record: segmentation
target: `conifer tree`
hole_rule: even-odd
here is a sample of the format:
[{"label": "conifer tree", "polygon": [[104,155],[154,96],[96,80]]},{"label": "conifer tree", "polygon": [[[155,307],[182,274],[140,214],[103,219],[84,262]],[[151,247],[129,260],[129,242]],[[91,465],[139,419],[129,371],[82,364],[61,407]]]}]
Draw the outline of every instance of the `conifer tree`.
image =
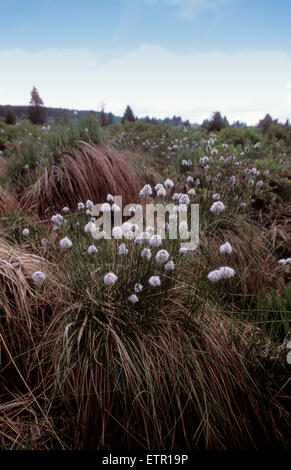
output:
[{"label": "conifer tree", "polygon": [[109,112],[106,119],[106,125],[110,125],[114,123],[114,118],[112,113],[110,112]]},{"label": "conifer tree", "polygon": [[5,120],[6,124],[12,125],[16,124],[16,115],[12,109],[11,108],[7,108],[5,116]]},{"label": "conifer tree", "polygon": [[217,111],[217,112],[214,113],[212,118],[209,122],[209,120],[204,120],[203,124],[202,122],[202,127],[211,131],[218,131],[228,126],[229,124],[226,117],[222,118],[221,113]]},{"label": "conifer tree", "polygon": [[264,118],[263,119],[259,121],[258,127],[260,127],[262,128],[264,133],[267,132],[267,131],[273,123],[276,123],[276,121],[273,121],[272,116],[271,118],[270,114],[266,114]]},{"label": "conifer tree", "polygon": [[45,110],[43,101],[40,96],[35,86],[34,86],[31,92],[31,99],[29,104],[29,108],[28,115],[29,113],[29,118],[33,124],[44,124],[46,120],[46,110]]},{"label": "conifer tree", "polygon": [[127,106],[122,119],[122,123],[125,123],[126,121],[133,122],[135,121],[135,118],[132,110],[129,105]]}]

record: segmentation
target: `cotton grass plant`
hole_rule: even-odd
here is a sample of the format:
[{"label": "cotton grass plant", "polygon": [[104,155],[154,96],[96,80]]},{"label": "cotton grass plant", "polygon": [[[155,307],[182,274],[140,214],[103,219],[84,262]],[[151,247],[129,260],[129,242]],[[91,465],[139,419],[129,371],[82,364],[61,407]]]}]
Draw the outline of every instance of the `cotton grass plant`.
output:
[{"label": "cotton grass plant", "polygon": [[[260,349],[266,353],[266,337],[259,347],[246,333],[248,325],[235,318],[236,308],[229,305],[227,312],[214,306],[216,293],[207,278],[208,260],[193,251],[181,257],[178,240],[161,240],[149,238],[141,245],[131,240],[122,241],[129,252],[125,255],[120,254],[120,240],[100,240],[95,242],[98,252],[92,257],[87,253],[92,241],[91,232],[85,232],[86,216],[84,212],[78,215],[66,215],[56,234],[62,241],[67,237],[71,243],[69,249],[56,244],[49,247],[59,268],[60,282],[68,287],[63,294],[64,310],[55,313],[45,341],[54,346],[53,357],[55,377],[50,406],[58,414],[59,396],[64,410],[64,422],[73,423],[70,439],[80,448],[103,448],[107,446],[158,448],[236,448],[261,447],[261,442],[271,444],[270,440],[283,440],[283,435],[269,432],[280,412],[281,405],[271,406],[268,424],[261,425],[263,418],[261,411],[269,400],[267,391],[261,386],[263,370],[260,364]],[[227,279],[228,287],[238,288],[241,275],[238,271],[238,280]],[[174,270],[164,269],[170,258],[175,266]],[[151,257],[141,256],[145,249],[151,251]],[[215,258],[221,262],[218,242]],[[229,422],[233,429],[229,433]]]},{"label": "cotton grass plant", "polygon": [[[43,129],[44,139],[51,140],[52,153],[42,164],[35,184],[24,190],[21,200],[26,212],[4,214],[0,259],[2,344],[4,348],[0,409],[3,415],[1,441],[3,448],[74,449],[240,449],[287,448],[290,414],[286,405],[287,371],[284,346],[289,331],[290,293],[287,286],[291,265],[278,262],[289,258],[286,247],[285,206],[276,205],[276,219],[283,227],[277,228],[271,209],[263,223],[262,214],[269,199],[270,174],[254,160],[262,158],[265,146],[253,146],[258,140],[236,145],[205,133],[152,126],[147,135],[143,125],[125,125],[121,135],[115,135],[113,145],[127,149],[127,157],[99,140],[98,130],[76,122],[73,130],[63,128],[58,135],[53,136],[50,129]],[[155,234],[155,227],[145,227],[139,239],[125,237],[132,231],[127,222],[115,229],[110,240],[92,237],[92,204],[99,202],[112,216],[119,211],[112,195],[124,194],[130,203],[136,201],[140,192],[142,208],[149,202],[175,203],[176,211],[166,223],[176,222],[180,204],[200,203],[200,244],[194,252],[181,247],[180,240],[163,239]],[[209,272],[223,272],[215,282],[208,278]],[[180,232],[187,232],[185,222]],[[31,216],[36,211],[41,219]],[[132,135],[138,128],[140,135]]]}]

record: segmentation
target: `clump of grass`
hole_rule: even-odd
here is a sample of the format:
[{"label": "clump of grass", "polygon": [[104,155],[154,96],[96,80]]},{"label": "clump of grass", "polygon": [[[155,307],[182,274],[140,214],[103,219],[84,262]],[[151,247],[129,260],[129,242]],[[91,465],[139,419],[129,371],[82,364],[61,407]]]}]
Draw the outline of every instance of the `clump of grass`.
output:
[{"label": "clump of grass", "polygon": [[[19,383],[22,389],[23,385],[18,376],[20,370],[23,380],[27,381],[36,372],[32,370],[38,362],[37,355],[38,343],[42,337],[44,325],[52,310],[52,294],[56,287],[51,265],[43,258],[29,253],[23,249],[13,246],[5,240],[0,239],[0,282],[1,286],[0,293],[1,348],[2,352],[1,373],[4,389],[10,393],[15,392]],[[49,282],[45,291],[33,282],[32,275],[37,271],[42,271]]]},{"label": "clump of grass", "polygon": [[[169,297],[163,306],[156,311],[156,317],[143,327],[136,316],[128,310],[126,315],[120,316],[125,306],[108,298],[102,306],[96,301],[94,314],[90,313],[77,297],[71,307],[71,312],[56,317],[54,331],[51,331],[56,372],[56,381],[52,397],[55,414],[62,413],[63,428],[61,432],[64,437],[69,426],[71,430],[68,436],[78,449],[107,448],[226,449],[260,448],[277,446],[286,447],[287,443],[284,434],[287,428],[288,414],[278,400],[273,401],[272,393],[278,392],[275,381],[266,390],[264,381],[265,371],[257,357],[251,353],[245,357],[250,344],[239,333],[238,327],[209,305],[202,318],[183,307],[180,299]],[[282,420],[280,426],[276,423],[280,414]],[[61,399],[62,410],[58,405]]]},{"label": "clump of grass", "polygon": [[[279,266],[278,261],[274,255],[270,241],[267,236],[258,225],[245,216],[237,214],[235,219],[228,216],[218,216],[212,221],[205,226],[200,235],[200,249],[201,255],[205,258],[208,268],[214,268],[222,263],[224,266],[229,262],[238,274],[238,281],[236,285],[237,293],[241,297],[236,299],[243,304],[248,303],[259,294],[264,295],[267,299],[270,288],[276,285],[279,291],[282,283],[281,271]],[[219,251],[219,246],[227,241],[230,243],[233,249],[232,254],[222,256]],[[234,292],[227,291],[225,297],[229,298],[229,294],[232,294],[236,297]]]},{"label": "clump of grass", "polygon": [[25,193],[21,202],[23,208],[32,210],[40,214],[44,214],[48,207],[52,210],[60,210],[65,206],[72,208],[76,208],[78,202],[90,199],[96,203],[106,200],[106,196],[110,191],[117,195],[121,195],[125,204],[134,201],[136,197],[138,184],[138,180],[134,170],[130,163],[124,156],[124,155],[112,147],[100,146],[83,143],[80,147],[70,151],[65,151],[60,154],[58,163],[52,165],[44,169],[44,173]]},{"label": "clump of grass", "polygon": [[[49,402],[52,417],[63,438],[63,444],[83,449],[94,448],[160,448],[237,449],[288,446],[284,435],[288,420],[288,413],[283,404],[273,396],[281,387],[267,374],[267,367],[273,367],[272,354],[279,361],[266,334],[254,339],[249,321],[237,318],[233,309],[224,311],[209,295],[210,286],[205,274],[205,259],[199,267],[194,253],[181,257],[177,252],[179,245],[176,240],[166,240],[164,244],[176,266],[174,274],[167,274],[155,261],[155,248],[150,262],[140,258],[141,247],[127,240],[128,256],[120,257],[118,253],[118,241],[105,241],[97,242],[99,252],[89,256],[86,249],[92,241],[89,234],[84,234],[82,225],[76,227],[74,214],[58,230],[60,238],[68,234],[73,246],[64,252],[55,245],[50,247],[59,268],[60,282],[68,287],[62,296],[63,308],[56,311],[44,337],[44,355],[51,355],[54,371]],[[137,281],[145,286],[136,304],[132,305],[127,299]],[[119,278],[112,287],[104,286],[103,275],[112,270]],[[151,275],[160,275],[161,287],[155,289],[147,284]],[[276,423],[280,414],[282,420],[280,426]],[[264,376],[270,384],[265,388]]]},{"label": "clump of grass", "polygon": [[[47,388],[50,383],[51,371],[51,365],[48,360],[44,360],[40,346],[43,341],[44,333],[51,319],[59,286],[56,282],[53,272],[53,265],[42,257],[30,253],[20,247],[11,244],[5,240],[0,239],[0,338],[1,356],[0,373],[1,377],[0,398],[0,421],[1,447],[8,449],[22,449],[35,448],[40,445],[39,441],[51,436],[57,441],[56,433],[46,412],[43,405],[46,398]],[[32,275],[37,271],[42,271],[46,277],[46,287],[33,282]]]}]

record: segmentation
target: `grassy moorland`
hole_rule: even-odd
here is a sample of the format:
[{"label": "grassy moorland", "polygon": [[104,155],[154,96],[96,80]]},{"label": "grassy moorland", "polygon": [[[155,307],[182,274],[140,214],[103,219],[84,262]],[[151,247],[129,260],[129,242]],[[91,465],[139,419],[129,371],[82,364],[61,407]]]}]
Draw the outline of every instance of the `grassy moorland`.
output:
[{"label": "grassy moorland", "polygon": [[[288,447],[290,412],[288,405],[290,367],[286,359],[290,328],[291,299],[290,272],[291,126],[273,126],[264,134],[258,129],[228,127],[214,134],[200,129],[182,129],[138,122],[110,126],[101,131],[97,122],[92,118],[83,121],[74,120],[69,126],[34,126],[25,121],[15,125],[0,124],[0,323],[1,366],[0,403],[0,449],[255,449]],[[146,227],[138,242],[131,235],[134,228],[125,222],[120,230],[124,239],[93,238],[90,229],[92,203],[112,203],[108,194],[122,196],[125,204],[175,203],[172,220],[178,215],[180,203],[199,203],[200,241],[196,251],[180,251],[180,241],[167,238],[161,242],[153,236],[153,227]]]}]

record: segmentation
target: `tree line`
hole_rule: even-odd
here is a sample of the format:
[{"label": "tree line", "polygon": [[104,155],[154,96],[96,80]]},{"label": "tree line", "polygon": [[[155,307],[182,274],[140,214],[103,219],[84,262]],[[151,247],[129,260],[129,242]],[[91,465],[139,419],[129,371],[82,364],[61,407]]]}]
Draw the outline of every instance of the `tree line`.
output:
[{"label": "tree line", "polygon": [[[28,106],[20,106],[0,105],[0,118],[5,119],[5,122],[12,125],[16,123],[17,119],[29,118],[33,124],[43,125],[49,119],[62,124],[69,122],[69,119],[76,117],[85,118],[90,114],[96,115],[102,127],[118,123],[134,122],[138,120],[154,125],[160,123],[167,125],[171,125],[175,127],[190,127],[189,120],[183,121],[181,117],[175,115],[171,118],[167,117],[164,119],[151,118],[148,116],[139,119],[133,112],[129,104],[126,108],[122,117],[117,116],[110,112],[106,113],[103,105],[101,111],[97,112],[92,110],[76,111],[69,109],[46,107],[36,87],[34,86],[31,92],[31,98]],[[201,127],[209,131],[218,131],[227,127],[230,125],[226,117],[223,117],[219,111],[215,111],[210,120],[204,120]],[[266,114],[264,118],[259,121],[258,125],[265,133],[273,125],[282,126],[277,119],[273,119],[270,114]],[[237,121],[232,124],[232,127],[248,127],[245,123]],[[289,120],[287,120],[283,126],[289,126]]]}]

